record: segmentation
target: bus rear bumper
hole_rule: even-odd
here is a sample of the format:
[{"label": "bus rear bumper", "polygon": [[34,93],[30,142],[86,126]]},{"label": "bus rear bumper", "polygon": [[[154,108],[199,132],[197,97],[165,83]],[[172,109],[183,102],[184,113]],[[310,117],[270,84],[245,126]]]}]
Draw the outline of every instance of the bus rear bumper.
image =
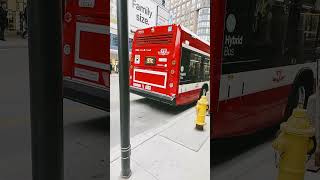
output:
[{"label": "bus rear bumper", "polygon": [[63,92],[64,94],[64,98],[65,98],[93,107],[109,112],[110,110],[110,101],[109,94],[110,96],[110,91],[105,89],[94,87],[86,84],[71,80],[66,79],[65,78],[63,82],[64,88]]},{"label": "bus rear bumper", "polygon": [[172,106],[176,106],[176,99],[172,97],[158,93],[152,92],[137,88],[133,87],[130,87],[130,92],[147,98],[164,103],[168,104]]}]

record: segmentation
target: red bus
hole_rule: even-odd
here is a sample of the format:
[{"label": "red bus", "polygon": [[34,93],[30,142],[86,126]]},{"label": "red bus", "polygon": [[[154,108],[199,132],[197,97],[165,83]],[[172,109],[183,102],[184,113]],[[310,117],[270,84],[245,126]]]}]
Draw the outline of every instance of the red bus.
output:
[{"label": "red bus", "polygon": [[130,92],[155,100],[175,106],[188,104],[197,100],[200,95],[209,91],[210,63],[210,46],[208,42],[202,40],[196,35],[180,25],[166,25],[137,30],[134,36],[132,50],[132,55],[130,61]]},{"label": "red bus", "polygon": [[249,134],[261,129],[275,125],[288,118],[292,111],[296,107],[301,96],[299,89],[303,88],[305,92],[304,97],[306,106],[308,98],[314,91],[318,76],[318,64],[320,44],[319,31],[320,18],[319,4],[314,0],[302,0],[298,1],[280,0],[217,0],[212,2],[211,17],[211,41],[212,45],[211,85],[211,138],[216,139]]},{"label": "red bus", "polygon": [[67,0],[65,4],[63,27],[63,63],[64,85],[64,97],[75,101],[108,111],[109,109],[109,90],[110,84],[109,80],[110,70],[110,41],[109,30],[110,18],[109,10],[110,2],[106,0],[95,1],[93,0]]}]

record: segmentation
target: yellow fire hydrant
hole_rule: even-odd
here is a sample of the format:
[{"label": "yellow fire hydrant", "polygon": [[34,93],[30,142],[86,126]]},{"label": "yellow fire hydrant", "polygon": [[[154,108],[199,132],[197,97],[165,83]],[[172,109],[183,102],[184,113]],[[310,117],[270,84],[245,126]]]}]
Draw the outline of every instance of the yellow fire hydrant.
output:
[{"label": "yellow fire hydrant", "polygon": [[206,96],[204,95],[199,99],[201,100],[198,100],[196,107],[196,129],[201,130],[203,130],[203,126],[207,123],[205,122],[206,114],[206,113],[208,109],[208,101]]},{"label": "yellow fire hydrant", "polygon": [[273,143],[272,146],[280,155],[278,180],[303,180],[305,173],[305,165],[307,158],[307,154],[313,154],[315,149],[316,143],[314,140],[315,129],[312,126],[308,117],[307,118],[306,110],[301,108],[296,108],[293,112],[292,116],[289,118],[287,122],[282,123],[280,127],[281,133]]}]

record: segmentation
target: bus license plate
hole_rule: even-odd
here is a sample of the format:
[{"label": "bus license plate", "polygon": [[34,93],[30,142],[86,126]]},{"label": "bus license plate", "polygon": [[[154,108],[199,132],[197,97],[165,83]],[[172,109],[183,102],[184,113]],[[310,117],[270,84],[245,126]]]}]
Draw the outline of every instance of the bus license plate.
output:
[{"label": "bus license plate", "polygon": [[156,58],[154,57],[146,57],[145,60],[145,65],[155,65],[156,63]]},{"label": "bus license plate", "polygon": [[79,7],[89,8],[93,8],[95,5],[95,0],[79,0]]}]

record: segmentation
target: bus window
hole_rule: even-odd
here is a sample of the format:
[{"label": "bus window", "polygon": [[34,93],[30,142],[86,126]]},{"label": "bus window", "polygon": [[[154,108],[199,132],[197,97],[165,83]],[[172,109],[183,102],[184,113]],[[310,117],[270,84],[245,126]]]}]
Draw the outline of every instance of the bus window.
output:
[{"label": "bus window", "polygon": [[204,70],[200,72],[202,72],[202,81],[209,81],[210,77],[210,61],[209,57],[203,57],[202,68],[200,68]]},{"label": "bus window", "polygon": [[319,20],[319,15],[317,14],[306,13],[302,13],[301,16],[303,19],[302,21],[304,25],[303,40],[303,45],[304,49],[303,53],[303,57],[300,58],[303,59],[306,61],[312,62],[316,60],[315,59],[314,57],[317,44],[316,38],[318,30]]},{"label": "bus window", "polygon": [[189,50],[185,49],[187,48],[182,48],[181,64],[180,69],[180,83],[181,85],[190,83],[191,81],[189,75],[189,73],[187,75],[187,72],[189,72],[189,63],[190,65],[189,58],[190,60],[190,55]]},{"label": "bus window", "polygon": [[195,83],[201,81],[201,62],[202,57],[201,55],[190,50],[183,47],[181,60],[180,77],[180,84],[184,84]]},{"label": "bus window", "polygon": [[226,74],[242,72],[267,68],[276,67],[288,64],[290,62],[283,56],[286,56],[286,48],[285,46],[287,34],[288,10],[288,4],[286,1],[264,0],[244,0],[240,2],[236,0],[228,0],[228,3],[234,4],[228,6],[227,11],[224,44],[224,56],[222,72]]},{"label": "bus window", "polygon": [[189,75],[192,83],[199,82],[201,78],[200,76],[201,74],[200,70],[201,66],[201,55],[195,53],[190,51],[190,58],[189,73],[190,71]]}]

